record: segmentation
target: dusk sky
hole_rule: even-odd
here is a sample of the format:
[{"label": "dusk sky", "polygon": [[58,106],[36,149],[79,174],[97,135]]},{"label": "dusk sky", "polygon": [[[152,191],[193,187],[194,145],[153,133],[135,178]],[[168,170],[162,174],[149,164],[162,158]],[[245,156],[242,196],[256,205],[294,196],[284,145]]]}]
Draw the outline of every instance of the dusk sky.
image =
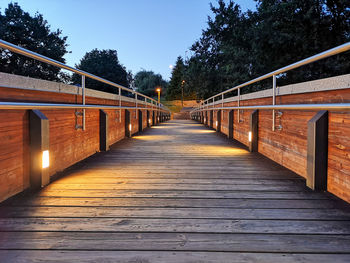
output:
[{"label": "dusk sky", "polygon": [[[200,37],[202,30],[206,28],[207,16],[211,14],[209,2],[218,3],[215,0],[98,0],[20,0],[12,2],[18,2],[22,9],[33,15],[37,12],[41,13],[51,26],[51,30],[61,29],[64,36],[68,36],[69,49],[72,53],[65,56],[67,65],[74,66],[78,63],[85,53],[95,48],[102,49],[113,49],[117,50],[120,62],[135,74],[142,69],[151,70],[162,75],[166,79],[170,78],[171,70],[168,66],[175,63],[178,55],[190,57],[189,47]],[[256,2],[252,0],[236,0],[235,2],[240,5],[243,11],[247,9],[255,9]],[[0,0],[0,6],[2,14],[10,1],[6,0]]]}]

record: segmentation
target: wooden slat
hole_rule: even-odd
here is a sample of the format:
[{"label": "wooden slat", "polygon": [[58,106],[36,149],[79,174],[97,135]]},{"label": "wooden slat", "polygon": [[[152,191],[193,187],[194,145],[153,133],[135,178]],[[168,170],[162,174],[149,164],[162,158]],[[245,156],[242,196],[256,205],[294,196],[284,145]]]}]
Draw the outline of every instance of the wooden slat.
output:
[{"label": "wooden slat", "polygon": [[102,198],[115,197],[128,197],[147,198],[151,197],[156,198],[194,198],[221,199],[225,198],[238,199],[305,199],[328,200],[329,196],[320,193],[299,191],[293,192],[279,192],[273,191],[269,192],[255,191],[239,191],[199,190],[195,191],[191,190],[173,190],[175,189],[165,190],[148,189],[140,190],[136,189],[118,190],[119,191],[111,190],[91,190],[81,189],[78,191],[74,189],[56,190],[46,189],[45,191],[41,191],[37,196],[54,197],[98,197]]},{"label": "wooden slat", "polygon": [[72,207],[68,206],[60,207],[55,206],[41,207],[34,207],[36,208],[21,206],[23,207],[6,207],[0,208],[0,217],[5,217],[14,218],[21,217],[28,218],[32,217],[51,218],[76,218],[113,218],[117,217],[122,218],[184,218],[221,219],[230,219],[234,220],[239,219],[259,219],[263,220],[268,219],[273,220],[331,220],[335,221],[340,220],[350,220],[350,211],[345,211],[341,209],[290,209],[286,208],[282,209],[264,209],[260,208],[256,209],[208,208],[175,208],[127,207],[122,208],[116,207]]},{"label": "wooden slat", "polygon": [[[0,232],[0,233],[7,242],[0,243],[0,249],[15,249],[19,247],[23,249],[33,249],[38,250],[42,249],[69,250],[128,250],[134,248],[138,248],[138,250],[153,250],[194,251],[251,252],[272,253],[276,253],[282,250],[286,253],[350,253],[350,236],[328,235],[329,236],[319,235],[296,235],[243,234],[206,234],[206,235],[195,233],[109,233],[45,232],[34,233],[30,232],[22,232],[15,235],[10,232]],[[328,242],[330,238],[333,242]]]},{"label": "wooden slat", "polygon": [[143,198],[84,198],[78,197],[74,198],[62,197],[57,198],[47,197],[40,197],[26,200],[15,200],[9,205],[18,206],[86,206],[124,207],[171,207],[175,208],[179,207],[198,207],[203,208],[216,207],[239,208],[292,208],[296,209],[301,208],[325,209],[338,208],[340,204],[336,201],[330,200],[324,200],[320,201],[314,200],[297,200],[253,199],[206,199],[192,198],[194,199],[186,198]]},{"label": "wooden slat", "polygon": [[124,251],[71,251],[63,250],[57,251],[53,250],[49,251],[44,250],[39,252],[34,250],[13,250],[9,251],[0,251],[0,258],[3,262],[20,263],[26,262],[27,263],[48,262],[53,261],[58,263],[69,262],[118,262],[129,263],[133,262],[172,263],[180,263],[178,262],[189,263],[197,262],[204,263],[240,263],[244,262],[261,263],[279,262],[282,263],[293,263],[297,262],[306,263],[327,263],[331,262],[344,263],[349,263],[349,254],[310,254],[300,253],[296,254],[280,253],[239,253],[217,252],[199,252],[151,251],[136,251],[132,250]]}]

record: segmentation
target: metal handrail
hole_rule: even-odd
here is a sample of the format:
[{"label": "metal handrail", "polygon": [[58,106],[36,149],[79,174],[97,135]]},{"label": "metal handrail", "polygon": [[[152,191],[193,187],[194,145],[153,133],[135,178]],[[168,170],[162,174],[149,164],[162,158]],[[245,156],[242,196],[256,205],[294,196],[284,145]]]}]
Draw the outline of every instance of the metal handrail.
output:
[{"label": "metal handrail", "polygon": [[350,103],[328,103],[326,104],[291,104],[269,105],[265,105],[243,106],[239,106],[217,107],[205,109],[201,109],[195,110],[193,111],[197,112],[216,110],[257,110],[255,109],[264,110],[312,110],[310,111],[319,110],[325,110],[342,111],[346,111],[350,110]]},{"label": "metal handrail", "polygon": [[[32,51],[26,49],[8,42],[0,39],[0,47],[11,51],[40,61],[60,68],[63,69],[76,73],[82,76],[88,77],[90,78],[106,84],[110,85],[119,89],[125,90],[132,93],[137,95],[138,94],[149,99],[157,105],[158,105],[158,102],[152,98],[147,96],[143,94],[128,88],[105,79],[89,73],[79,69],[74,68],[63,63],[52,59]],[[162,103],[159,105],[163,107]]]},{"label": "metal handrail", "polygon": [[[204,101],[200,102],[198,107],[190,112],[191,115],[194,112],[207,110],[230,109],[238,109],[238,117],[239,115],[239,110],[246,109],[268,109],[273,110],[273,119],[272,130],[276,129],[275,128],[275,117],[274,110],[281,109],[289,110],[300,109],[314,109],[312,110],[321,109],[344,110],[349,110],[350,108],[347,103],[331,104],[299,104],[301,107],[297,107],[298,104],[282,105],[275,105],[276,101],[276,76],[280,74],[314,62],[346,51],[350,50],[350,42],[341,45],[310,57],[294,63],[249,81],[229,89],[210,97]],[[268,78],[273,77],[272,93],[273,105],[247,106],[240,106],[240,89],[244,87],[255,83]],[[238,90],[238,107],[214,107],[215,103],[215,98],[221,95],[221,103],[223,106],[224,100],[224,94],[234,91],[234,90]],[[212,108],[209,108],[209,105],[212,105]],[[208,102],[212,99],[212,103]]]},{"label": "metal handrail", "polygon": [[350,50],[350,42],[346,43],[336,47],[320,53],[310,57],[294,63],[264,75],[234,87],[217,94],[205,100],[205,101],[209,101],[209,100],[219,96],[244,87],[265,79],[272,77],[291,70],[302,66],[334,55]]},{"label": "metal handrail", "polygon": [[[135,109],[152,110],[152,108],[146,107],[142,107],[122,106],[100,105],[90,104],[65,104],[59,103],[61,104],[55,103],[36,103],[16,102],[0,102],[0,109],[8,109],[6,110],[15,109]],[[167,112],[169,112],[168,111],[164,109],[160,109],[160,111]]]}]

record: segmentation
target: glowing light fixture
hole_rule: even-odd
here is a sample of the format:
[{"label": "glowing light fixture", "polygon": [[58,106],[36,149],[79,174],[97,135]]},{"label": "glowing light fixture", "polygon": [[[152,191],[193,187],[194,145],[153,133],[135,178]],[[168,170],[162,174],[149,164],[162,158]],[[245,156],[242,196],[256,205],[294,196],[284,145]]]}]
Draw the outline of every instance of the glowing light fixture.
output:
[{"label": "glowing light fixture", "polygon": [[49,167],[49,152],[50,151],[46,150],[42,152],[42,167],[43,169]]},{"label": "glowing light fixture", "polygon": [[218,121],[216,121],[216,128],[218,125]]},{"label": "glowing light fixture", "polygon": [[150,120],[152,119],[149,119],[149,123],[150,125],[152,121]]},{"label": "glowing light fixture", "polygon": [[132,126],[133,125],[129,124],[129,129],[130,133],[132,130]]},{"label": "glowing light fixture", "polygon": [[248,137],[249,142],[252,142],[252,132],[250,131],[249,130]]}]

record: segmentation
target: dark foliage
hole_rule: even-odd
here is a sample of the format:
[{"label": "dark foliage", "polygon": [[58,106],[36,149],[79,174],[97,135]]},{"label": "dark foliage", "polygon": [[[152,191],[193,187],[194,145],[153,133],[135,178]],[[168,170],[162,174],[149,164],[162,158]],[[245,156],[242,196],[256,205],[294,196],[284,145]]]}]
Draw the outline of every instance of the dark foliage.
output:
[{"label": "dark foliage", "polygon": [[[123,65],[120,64],[118,58],[116,50],[102,50],[94,49],[93,51],[87,52],[76,67],[79,69],[103,78],[125,87],[129,87],[129,82],[132,78],[130,72],[128,73]],[[118,93],[118,88],[112,86],[86,77],[86,88],[109,92],[114,93]],[[73,74],[72,81],[76,84],[81,84],[81,76],[77,74]]]},{"label": "dark foliage", "polygon": [[[53,59],[64,63],[65,61],[63,57],[68,52],[66,43],[67,37],[62,37],[60,29],[51,33],[50,27],[41,14],[37,14],[33,17],[28,13],[23,11],[17,3],[10,3],[3,14],[0,13],[0,38],[13,44],[17,45]],[[3,72],[27,76],[56,81],[63,80],[64,74],[60,75],[60,68],[46,64],[2,49],[0,55],[0,71]]]},{"label": "dark foliage", "polygon": [[[201,38],[192,45],[193,56],[185,64],[184,78],[190,90],[194,91],[199,98],[205,98],[232,87],[287,65],[347,42],[350,40],[350,1],[346,0],[257,0],[257,11],[242,12],[239,6],[232,1],[226,4],[223,0],[219,0],[217,6],[210,5],[214,15],[214,19],[208,18],[208,28],[203,31]],[[349,52],[308,65],[279,76],[278,85],[310,80],[348,73],[350,69],[350,56]],[[264,81],[246,88],[241,93],[271,87],[271,81]]]},{"label": "dark foliage", "polygon": [[162,90],[161,95],[165,94],[166,90],[167,90],[168,82],[164,80],[160,74],[156,74],[152,71],[150,71],[142,70],[136,74],[134,79],[136,88],[137,88],[138,92],[142,93],[150,97],[155,97],[157,96],[156,91],[156,87],[161,87]]}]

